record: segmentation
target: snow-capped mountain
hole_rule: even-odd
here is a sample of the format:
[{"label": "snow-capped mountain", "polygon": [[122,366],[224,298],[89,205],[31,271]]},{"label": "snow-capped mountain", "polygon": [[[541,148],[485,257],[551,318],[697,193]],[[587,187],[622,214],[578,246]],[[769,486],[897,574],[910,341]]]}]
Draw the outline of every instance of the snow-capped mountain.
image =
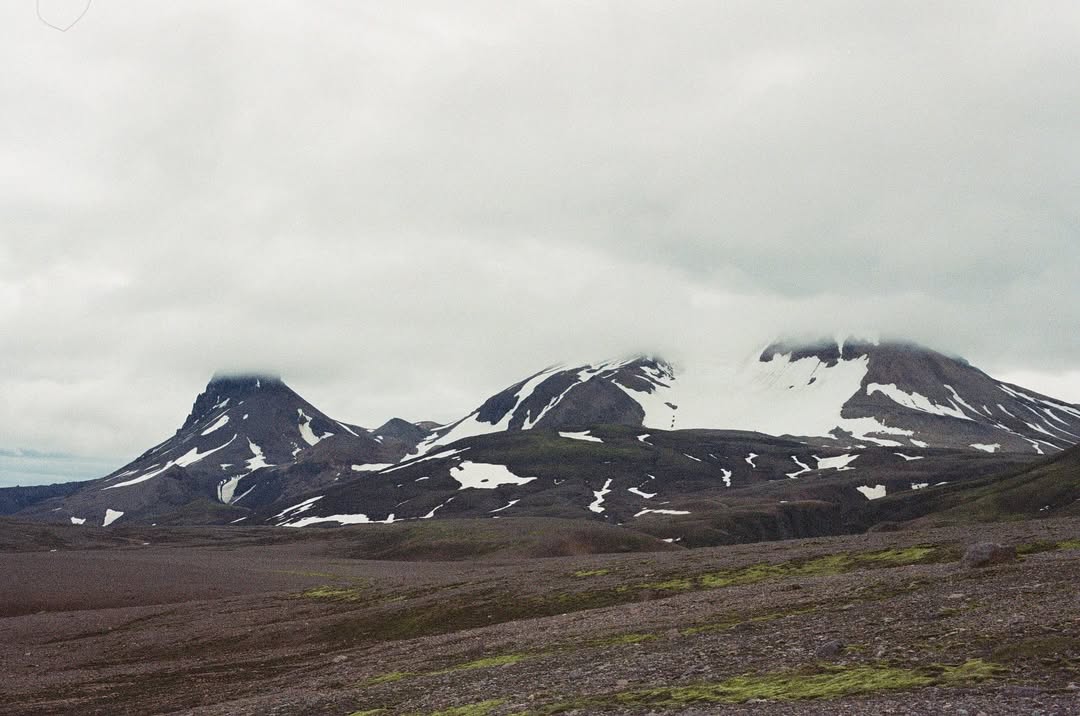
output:
[{"label": "snow-capped mountain", "polygon": [[342,524],[465,516],[537,515],[626,520],[661,515],[726,515],[738,500],[756,509],[763,499],[771,522],[777,505],[827,502],[842,512],[891,495],[976,477],[1058,452],[1080,441],[1080,407],[993,379],[965,361],[910,344],[826,341],[811,345],[776,343],[735,369],[711,365],[676,367],[655,356],[545,369],[492,396],[464,418],[440,427],[394,419],[372,431],[329,418],[272,375],[225,376],[213,378],[176,434],[113,473],[64,496],[40,500],[18,514],[26,517],[102,525],[120,520],[163,523]]},{"label": "snow-capped mountain", "polygon": [[437,429],[417,448],[420,455],[467,437],[505,431],[613,424],[631,425],[660,430],[697,428],[750,430],[773,435],[821,439],[838,447],[856,449],[870,445],[917,448],[960,448],[990,452],[1003,451],[1051,454],[1080,441],[1080,407],[996,380],[962,360],[908,343],[858,343],[823,342],[813,345],[775,343],[736,370],[698,365],[679,370],[659,358],[648,357],[569,368],[550,368],[496,394],[464,419]]},{"label": "snow-capped mountain", "polygon": [[[100,480],[92,481],[70,497],[36,506],[36,511],[54,519],[69,519],[75,523],[109,524],[124,516],[168,519],[168,514],[177,510],[193,510],[204,516],[227,506],[247,506],[294,491],[282,480],[282,473],[298,465],[308,465],[298,489],[307,489],[333,478],[354,464],[389,464],[397,461],[427,434],[425,430],[399,420],[390,421],[384,428],[369,430],[330,418],[296,393],[275,375],[215,376],[195,401],[192,410],[176,434]],[[273,490],[260,489],[272,484]]]},{"label": "snow-capped mountain", "polygon": [[615,424],[673,429],[677,405],[668,401],[674,379],[674,369],[660,358],[638,357],[632,359],[572,367],[557,366],[548,368],[494,395],[469,415],[453,423],[435,429],[417,448],[420,455],[464,438],[504,431],[539,429],[555,430],[561,427]]}]

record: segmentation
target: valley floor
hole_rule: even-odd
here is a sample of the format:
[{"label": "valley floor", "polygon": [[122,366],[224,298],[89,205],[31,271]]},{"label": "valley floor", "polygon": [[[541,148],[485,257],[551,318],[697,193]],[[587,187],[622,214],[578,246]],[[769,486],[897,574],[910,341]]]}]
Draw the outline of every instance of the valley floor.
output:
[{"label": "valley floor", "polygon": [[[279,530],[153,530],[78,544],[44,533],[19,542],[4,536],[23,527],[11,522],[0,527],[0,664],[0,714],[436,714],[466,716],[573,713],[792,714],[1080,714],[1080,518],[930,529],[688,550],[548,558],[501,556],[452,562],[358,560],[356,544],[381,525],[299,532]],[[967,545],[985,540],[1019,547],[1019,560],[984,568],[963,568],[959,561]],[[562,530],[560,521],[503,521],[506,532]]]}]

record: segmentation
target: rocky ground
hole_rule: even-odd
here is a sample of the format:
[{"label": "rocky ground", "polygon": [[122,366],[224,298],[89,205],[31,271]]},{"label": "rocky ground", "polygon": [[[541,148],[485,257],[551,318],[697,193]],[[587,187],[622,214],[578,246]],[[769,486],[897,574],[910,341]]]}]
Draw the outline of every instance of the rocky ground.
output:
[{"label": "rocky ground", "polygon": [[[259,530],[153,531],[75,542],[62,535],[10,538],[21,526],[1,525],[0,581],[0,714],[438,714],[466,716],[573,713],[792,714],[1080,714],[1080,518],[891,532],[690,550],[537,558],[501,553],[451,562],[364,560],[355,547],[381,526],[312,531]],[[971,544],[998,542],[1019,549],[1018,558],[984,566],[966,566],[960,559]],[[500,529],[521,534],[557,532],[567,524],[505,521]]]}]

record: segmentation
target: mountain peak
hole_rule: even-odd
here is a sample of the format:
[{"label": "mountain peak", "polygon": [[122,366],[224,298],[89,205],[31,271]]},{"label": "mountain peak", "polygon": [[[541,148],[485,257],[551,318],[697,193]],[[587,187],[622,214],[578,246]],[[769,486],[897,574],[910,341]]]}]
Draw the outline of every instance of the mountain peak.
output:
[{"label": "mountain peak", "polygon": [[220,372],[214,374],[203,391],[196,399],[189,415],[178,432],[185,430],[205,418],[210,412],[227,406],[232,402],[238,402],[260,390],[267,389],[287,388],[280,377],[270,373],[226,373]]},{"label": "mountain peak", "polygon": [[280,375],[267,372],[216,372],[206,387],[218,387],[222,389],[257,389],[265,385],[272,385],[283,384]]},{"label": "mountain peak", "polygon": [[844,338],[822,338],[800,340],[789,338],[778,339],[765,348],[759,356],[759,362],[768,363],[778,356],[787,356],[790,361],[797,361],[806,358],[817,358],[828,367],[832,367],[842,360],[849,361],[877,354],[899,356],[904,355],[908,356],[917,355],[940,357],[966,366],[970,365],[968,361],[960,356],[942,353],[911,340],[901,338],[879,339],[872,339],[856,336],[849,336]]}]

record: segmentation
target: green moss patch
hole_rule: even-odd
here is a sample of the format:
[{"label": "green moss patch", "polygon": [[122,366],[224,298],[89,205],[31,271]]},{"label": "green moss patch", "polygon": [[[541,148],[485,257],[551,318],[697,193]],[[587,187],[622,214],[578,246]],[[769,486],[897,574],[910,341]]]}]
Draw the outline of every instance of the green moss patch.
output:
[{"label": "green moss patch", "polygon": [[427,672],[406,672],[396,671],[380,675],[367,680],[359,684],[362,688],[397,682],[409,678],[436,676],[463,671],[467,671],[511,665],[534,657],[540,654],[513,653],[478,659],[450,666],[443,669]]},{"label": "green moss patch", "polygon": [[720,703],[741,703],[752,700],[784,701],[837,698],[852,695],[919,688],[928,686],[976,682],[991,678],[1000,671],[1000,667],[975,659],[959,666],[941,666],[913,669],[884,666],[857,666],[832,668],[812,673],[782,673],[733,677],[722,682],[685,686],[638,689],[593,697],[587,697],[546,707],[530,713],[538,715],[554,714],[583,709],[608,709],[632,707],[675,709],[697,704]]},{"label": "green moss patch", "polygon": [[486,716],[507,701],[504,699],[493,699],[468,705],[451,708],[432,713],[430,716]]},{"label": "green moss patch", "polygon": [[588,643],[591,646],[614,646],[632,644],[637,644],[657,639],[657,635],[648,633],[628,633],[615,636],[590,640]]},{"label": "green moss patch", "polygon": [[992,652],[992,660],[1000,662],[1023,662],[1035,659],[1041,659],[1070,656],[1080,656],[1080,639],[1066,636],[1045,636],[1047,637],[1031,638],[999,646]]},{"label": "green moss patch", "polygon": [[824,576],[841,574],[862,569],[867,569],[902,566],[940,561],[942,556],[936,546],[920,545],[912,547],[851,554],[843,553],[824,556],[808,560],[779,563],[760,563],[737,568],[708,572],[692,577],[678,577],[661,581],[636,584],[639,589],[686,591],[698,589],[711,589],[750,584],[788,577]]},{"label": "green moss patch", "polygon": [[449,667],[438,671],[432,672],[427,675],[439,675],[449,673],[504,666],[515,664],[533,657],[534,655],[522,653],[508,654],[483,658],[455,665]]},{"label": "green moss patch", "polygon": [[792,609],[765,613],[742,617],[734,617],[729,619],[697,625],[683,629],[679,632],[684,636],[690,636],[703,633],[722,632],[744,624],[761,623],[768,622],[792,616],[810,613],[817,611],[818,607],[814,606],[808,606]]},{"label": "green moss patch", "polygon": [[1018,555],[1028,555],[1054,551],[1080,549],[1080,539],[1075,539],[1056,542],[1048,540],[1040,540],[1030,543],[1020,545],[1015,548]]},{"label": "green moss patch", "polygon": [[364,588],[350,587],[343,587],[331,585],[322,585],[301,592],[298,596],[304,599],[311,599],[344,602],[353,602],[366,601],[370,596]]}]

